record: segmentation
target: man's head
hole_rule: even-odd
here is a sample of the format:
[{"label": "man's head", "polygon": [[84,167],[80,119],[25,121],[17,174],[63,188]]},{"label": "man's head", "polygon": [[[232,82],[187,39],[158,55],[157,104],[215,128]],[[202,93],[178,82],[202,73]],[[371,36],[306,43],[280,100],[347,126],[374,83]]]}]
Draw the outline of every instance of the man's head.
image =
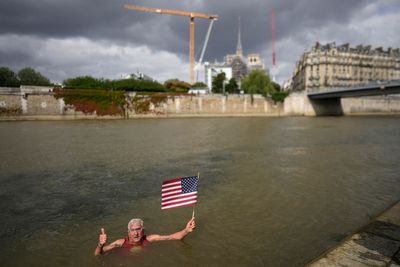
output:
[{"label": "man's head", "polygon": [[142,238],[143,234],[143,220],[139,219],[131,219],[128,224],[128,234],[130,241],[135,242],[140,242]]}]

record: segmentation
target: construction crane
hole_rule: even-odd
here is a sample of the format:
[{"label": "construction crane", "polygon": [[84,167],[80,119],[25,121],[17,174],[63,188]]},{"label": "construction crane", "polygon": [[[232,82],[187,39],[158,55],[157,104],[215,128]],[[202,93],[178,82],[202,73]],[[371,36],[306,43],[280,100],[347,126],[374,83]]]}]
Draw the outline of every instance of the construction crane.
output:
[{"label": "construction crane", "polygon": [[271,23],[272,41],[272,78],[273,82],[275,82],[276,68],[276,62],[275,45],[275,41],[276,35],[275,37],[276,32],[275,17],[275,11],[276,10],[272,9],[271,14]]},{"label": "construction crane", "polygon": [[161,14],[167,14],[181,16],[190,17],[190,31],[189,37],[190,35],[189,48],[189,58],[190,62],[189,71],[189,79],[191,84],[195,83],[194,82],[194,73],[195,61],[194,57],[195,51],[195,24],[194,19],[197,18],[214,20],[218,20],[218,15],[212,15],[201,13],[183,11],[167,9],[152,8],[140,6],[132,5],[125,5],[124,7],[127,9],[145,12],[151,12]]},{"label": "construction crane", "polygon": [[199,60],[195,67],[196,73],[196,82],[198,81],[199,69],[202,65],[202,61],[204,57],[205,51],[206,50],[209,38],[212,28],[214,20],[211,20],[209,27],[207,31],[206,37],[203,45]]}]

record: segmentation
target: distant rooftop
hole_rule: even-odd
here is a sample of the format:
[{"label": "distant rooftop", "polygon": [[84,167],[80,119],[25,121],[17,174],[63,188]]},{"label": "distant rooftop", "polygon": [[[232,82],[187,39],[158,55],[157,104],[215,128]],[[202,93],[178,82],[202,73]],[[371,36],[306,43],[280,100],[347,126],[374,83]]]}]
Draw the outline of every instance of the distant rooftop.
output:
[{"label": "distant rooftop", "polygon": [[315,46],[311,50],[328,51],[335,48],[337,50],[343,52],[350,52],[364,54],[370,54],[387,55],[400,57],[400,49],[398,48],[394,49],[390,47],[386,50],[385,51],[382,47],[378,47],[374,49],[372,49],[371,45],[358,45],[355,47],[351,47],[349,43],[341,44],[343,45],[338,45],[334,42],[323,45],[318,42],[316,42]]}]

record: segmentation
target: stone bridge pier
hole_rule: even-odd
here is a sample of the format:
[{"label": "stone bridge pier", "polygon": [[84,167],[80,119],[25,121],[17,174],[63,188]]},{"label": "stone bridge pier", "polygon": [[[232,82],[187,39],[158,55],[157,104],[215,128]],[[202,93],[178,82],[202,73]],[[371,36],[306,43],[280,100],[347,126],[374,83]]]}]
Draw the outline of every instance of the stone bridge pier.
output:
[{"label": "stone bridge pier", "polygon": [[338,116],[343,115],[343,111],[340,98],[322,99],[312,100],[308,98],[307,94],[304,92],[297,93],[293,93],[286,98],[284,104],[284,109],[285,115],[304,116]]},{"label": "stone bridge pier", "polygon": [[396,115],[400,114],[400,95],[385,95],[375,96],[353,97],[343,98],[335,97],[320,99],[310,99],[305,92],[297,92],[291,94],[285,99],[284,106],[284,115],[295,116],[330,116],[353,115],[374,115],[378,114],[387,115]]},{"label": "stone bridge pier", "polygon": [[341,98],[331,98],[327,99],[309,99],[309,101],[314,111],[316,116],[339,116],[344,115],[343,109],[342,107]]}]

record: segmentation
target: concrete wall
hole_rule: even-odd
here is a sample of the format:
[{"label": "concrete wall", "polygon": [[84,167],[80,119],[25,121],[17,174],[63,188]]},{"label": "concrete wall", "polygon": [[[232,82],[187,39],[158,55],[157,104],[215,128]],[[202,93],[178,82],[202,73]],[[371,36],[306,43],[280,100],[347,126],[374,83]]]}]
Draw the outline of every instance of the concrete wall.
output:
[{"label": "concrete wall", "polygon": [[[308,116],[331,115],[352,115],[375,114],[400,114],[400,95],[353,98],[330,100],[310,101],[305,93],[294,93],[286,98],[284,104],[274,104],[272,100],[256,95],[252,97],[248,95],[197,95],[171,96],[157,103],[150,103],[149,109],[145,112],[136,112],[132,101],[125,111],[125,116],[98,116],[94,114],[86,114],[77,111],[72,107],[66,106],[63,99],[56,99],[48,88],[23,88],[19,91],[6,88],[0,88],[0,120],[17,119],[93,119],[155,117],[207,116]],[[134,101],[131,96],[129,100]]]},{"label": "concrete wall", "polygon": [[52,95],[28,95],[26,98],[27,104],[27,108],[24,112],[24,114],[28,115],[62,115],[62,113],[60,114],[60,110],[59,101]]},{"label": "concrete wall", "polygon": [[293,93],[286,97],[284,103],[284,114],[290,116],[316,116],[315,110],[314,109],[310,101],[306,95],[304,91],[300,93]]},{"label": "concrete wall", "polygon": [[22,108],[21,97],[18,95],[8,94],[6,95],[0,94],[0,116],[18,115],[22,114]]},{"label": "concrete wall", "polygon": [[163,102],[156,105],[150,105],[150,111],[146,114],[140,113],[136,113],[134,109],[127,110],[128,117],[164,115],[165,116],[279,116],[283,115],[283,105],[281,104],[275,105],[272,100],[265,99],[264,97],[255,95],[252,100],[250,95],[227,95],[227,96],[216,94],[214,95],[179,96],[169,97]]},{"label": "concrete wall", "polygon": [[259,96],[254,96],[252,100],[249,95],[206,95],[202,96],[185,96],[169,98],[165,106],[167,113],[171,115],[175,114],[177,115],[181,114],[204,115],[225,115],[229,116],[233,115],[255,115],[274,116],[278,116],[283,113],[283,109],[282,105],[275,106],[272,101]]},{"label": "concrete wall", "polygon": [[384,96],[373,96],[358,98],[346,98],[341,101],[343,112],[346,115],[371,114],[400,114],[400,95],[388,95]]}]

